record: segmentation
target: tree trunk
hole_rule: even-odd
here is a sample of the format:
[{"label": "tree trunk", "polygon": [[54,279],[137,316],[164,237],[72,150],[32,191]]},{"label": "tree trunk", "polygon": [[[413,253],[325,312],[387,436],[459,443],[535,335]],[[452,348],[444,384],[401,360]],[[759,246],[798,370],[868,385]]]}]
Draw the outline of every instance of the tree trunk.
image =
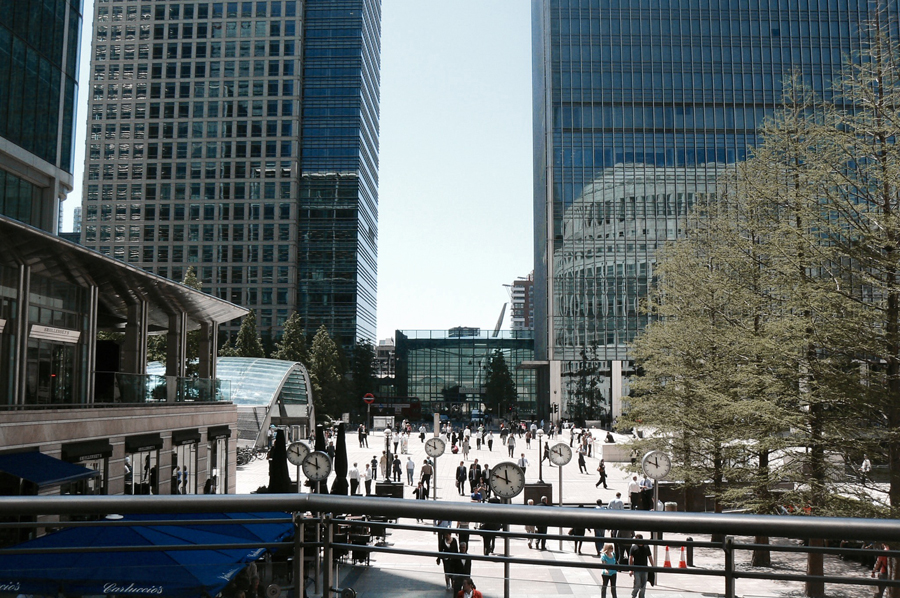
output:
[{"label": "tree trunk", "polygon": [[[822,553],[808,553],[807,568],[807,575],[811,575],[822,576],[824,572],[824,561]],[[809,581],[805,583],[806,596],[813,598],[824,598],[825,594],[825,587],[824,582],[816,581]],[[810,539],[808,545],[811,547],[824,546],[824,540],[816,538]]]},{"label": "tree trunk", "polygon": [[[751,561],[751,566],[756,567],[766,567],[771,566],[771,552],[767,549],[756,549],[752,552]],[[769,538],[766,536],[754,536],[754,544],[769,544]]]}]

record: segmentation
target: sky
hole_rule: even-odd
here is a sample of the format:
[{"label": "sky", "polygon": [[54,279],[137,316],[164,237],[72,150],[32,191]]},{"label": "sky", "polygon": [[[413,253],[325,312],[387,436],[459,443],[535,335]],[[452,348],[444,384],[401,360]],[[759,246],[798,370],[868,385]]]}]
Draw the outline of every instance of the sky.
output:
[{"label": "sky", "polygon": [[[382,0],[382,47],[381,64],[377,340],[395,337],[395,330],[446,329],[459,325],[493,329],[508,295],[505,285],[533,270],[532,189],[532,140],[530,2],[519,0],[454,0],[450,3],[416,0]],[[64,230],[71,230],[72,212],[81,202],[89,78],[92,1],[85,0],[80,71],[75,187],[65,203]],[[508,305],[503,328],[510,327]]]}]

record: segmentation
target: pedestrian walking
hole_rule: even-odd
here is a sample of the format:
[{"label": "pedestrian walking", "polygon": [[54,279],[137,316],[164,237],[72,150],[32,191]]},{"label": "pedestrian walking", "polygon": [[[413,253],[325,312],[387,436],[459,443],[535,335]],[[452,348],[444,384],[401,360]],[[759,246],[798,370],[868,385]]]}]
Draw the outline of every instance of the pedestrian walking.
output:
[{"label": "pedestrian walking", "polygon": [[870,473],[871,469],[871,463],[868,457],[864,454],[863,460],[859,468],[861,483],[865,485],[866,480]]},{"label": "pedestrian walking", "polygon": [[349,470],[348,475],[349,480],[350,484],[350,495],[357,495],[358,493],[360,477],[360,473],[357,466],[357,463],[353,463],[353,467]]},{"label": "pedestrian walking", "polygon": [[426,491],[430,492],[430,483],[432,475],[434,470],[427,459],[426,459],[420,469],[421,480],[426,490]]},{"label": "pedestrian walking", "polygon": [[616,581],[617,571],[615,567],[617,560],[613,543],[605,543],[600,554],[601,564],[606,567],[601,571],[602,586],[601,591],[601,598],[606,598],[607,585],[609,584],[612,598],[617,598],[616,587]]},{"label": "pedestrian walking", "polygon": [[493,441],[494,443],[493,433],[489,430],[487,437],[487,444],[489,451],[492,451]]},{"label": "pedestrian walking", "polygon": [[524,453],[521,453],[521,455],[517,463],[520,468],[522,469],[523,473],[523,475],[526,471],[527,467],[529,464],[529,462],[526,457]]},{"label": "pedestrian walking", "polygon": [[[535,532],[535,525],[525,525],[525,530],[528,535],[528,548],[530,549],[536,546],[536,540],[533,539],[533,535]],[[533,499],[528,499],[527,504],[534,507],[534,503]],[[535,546],[532,546],[534,542]]]},{"label": "pedestrian walking", "polygon": [[[874,568],[872,572],[871,577],[883,580],[888,578],[888,557],[885,555],[881,555],[877,557]],[[886,585],[880,584],[875,587],[874,598],[882,598]],[[890,550],[889,546],[882,542],[880,545],[881,550]]]},{"label": "pedestrian walking", "polygon": [[514,434],[509,434],[507,440],[506,445],[508,449],[508,454],[510,458],[514,458],[514,453],[516,446],[516,438]]},{"label": "pedestrian walking", "polygon": [[599,479],[595,486],[595,487],[599,487],[602,483],[604,489],[608,489],[607,484],[607,476],[605,463],[603,459],[601,459],[597,469],[597,471],[599,474]]},{"label": "pedestrian walking", "polygon": [[631,510],[636,510],[640,509],[642,501],[641,500],[641,486],[636,475],[634,475],[628,485],[628,490],[631,506]]},{"label": "pedestrian walking", "polygon": [[414,483],[414,479],[415,463],[410,455],[406,464],[408,483],[411,487]]},{"label": "pedestrian walking", "polygon": [[588,474],[585,460],[585,456],[583,451],[579,451],[578,456],[578,462],[580,473],[584,474]]},{"label": "pedestrian walking", "polygon": [[[648,546],[644,545],[642,534],[635,534],[635,543],[629,552],[629,565],[645,567],[650,566],[655,566],[651,552]],[[634,584],[632,592],[632,598],[645,598],[645,594],[648,577],[648,571],[629,571],[629,575],[634,577]]]},{"label": "pedestrian walking", "polygon": [[465,466],[464,461],[460,461],[460,463],[456,470],[456,474],[455,476],[457,489],[460,496],[465,495],[465,485],[468,478],[468,471]]},{"label": "pedestrian walking", "polygon": [[374,469],[370,462],[366,467],[364,478],[365,495],[368,496],[371,494],[371,490],[372,482],[375,476]]}]

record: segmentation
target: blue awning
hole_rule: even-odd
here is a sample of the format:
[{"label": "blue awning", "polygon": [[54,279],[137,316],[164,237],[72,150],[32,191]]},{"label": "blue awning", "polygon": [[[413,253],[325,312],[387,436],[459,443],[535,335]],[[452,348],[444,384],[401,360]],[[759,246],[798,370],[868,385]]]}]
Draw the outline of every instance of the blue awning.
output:
[{"label": "blue awning", "polygon": [[26,480],[35,484],[39,487],[55,485],[93,477],[99,475],[99,472],[83,466],[66,462],[36,451],[0,455],[0,471]]},{"label": "blue awning", "polygon": [[[100,525],[71,528],[12,547],[12,550],[42,550],[34,554],[9,554],[0,549],[0,586],[24,594],[100,595],[105,594],[184,598],[215,596],[249,563],[259,558],[266,550],[263,546],[226,549],[204,549],[203,546],[242,543],[264,544],[283,541],[293,536],[294,528],[290,522],[273,520],[291,518],[285,513],[219,513],[213,514],[155,515],[127,516],[124,521],[133,521],[135,525]],[[216,524],[158,525],[146,524],[152,520],[215,519]],[[129,551],[128,547],[191,546],[199,548],[187,550],[147,550]],[[255,519],[261,523],[229,523],[235,519]],[[101,549],[96,552],[72,550],[87,547]]]}]

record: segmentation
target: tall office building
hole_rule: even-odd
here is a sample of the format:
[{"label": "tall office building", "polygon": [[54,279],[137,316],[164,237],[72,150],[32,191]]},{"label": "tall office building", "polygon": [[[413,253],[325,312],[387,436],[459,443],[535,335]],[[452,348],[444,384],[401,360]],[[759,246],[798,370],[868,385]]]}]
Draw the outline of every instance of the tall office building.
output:
[{"label": "tall office building", "polygon": [[783,78],[794,69],[804,75],[812,88],[824,95],[847,55],[860,48],[866,22],[879,17],[884,30],[897,31],[898,4],[857,0],[533,0],[535,285],[535,347],[542,409],[551,403],[578,400],[573,392],[580,374],[593,369],[602,379],[607,406],[593,416],[607,421],[618,413],[623,381],[632,367],[626,347],[648,322],[639,305],[652,281],[656,249],[683,234],[685,216],[699,196],[715,194],[716,179],[727,166],[745,158],[761,120],[779,106]]},{"label": "tall office building", "polygon": [[0,0],[0,213],[50,232],[58,231],[59,204],[74,185],[73,166],[74,122],[82,4],[81,0]]},{"label": "tall office building", "polygon": [[[375,339],[380,47],[380,0],[261,0],[234,2],[154,2],[97,0],[93,34],[88,141],[83,209],[83,244],[176,281],[193,265],[205,291],[256,311],[262,336],[275,336],[290,313],[297,310],[308,332],[324,325],[347,346],[362,338]],[[236,332],[236,322],[222,332]]]}]

